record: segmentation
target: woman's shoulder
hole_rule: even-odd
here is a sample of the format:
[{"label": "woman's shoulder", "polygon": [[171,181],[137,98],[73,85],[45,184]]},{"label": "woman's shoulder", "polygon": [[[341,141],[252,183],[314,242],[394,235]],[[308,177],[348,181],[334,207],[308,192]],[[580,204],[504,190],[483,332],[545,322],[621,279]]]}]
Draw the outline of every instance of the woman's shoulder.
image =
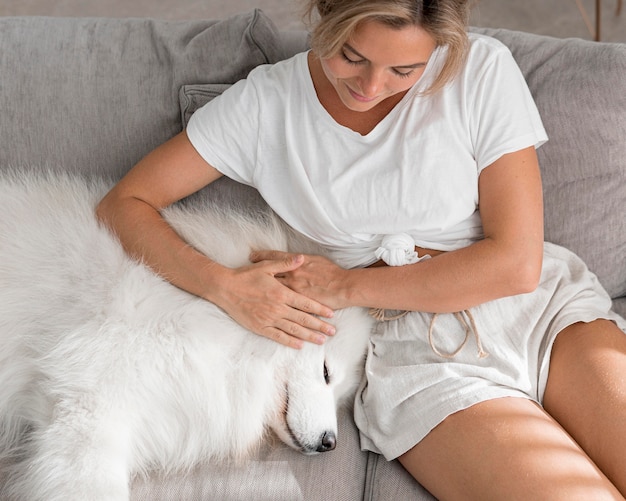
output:
[{"label": "woman's shoulder", "polygon": [[306,53],[302,53],[272,64],[263,64],[255,67],[243,78],[239,80],[225,90],[220,96],[209,103],[213,106],[221,105],[230,109],[248,109],[251,113],[253,109],[265,110],[283,106],[286,97],[301,94],[303,76],[307,70],[307,58]]},{"label": "woman's shoulder", "polygon": [[470,31],[467,33],[470,44],[471,50],[477,50],[489,52],[510,52],[509,48],[502,42],[496,38],[495,38],[486,34]]},{"label": "woman's shoulder", "polygon": [[468,32],[469,44],[469,49],[466,62],[462,71],[461,80],[474,79],[481,75],[489,74],[493,72],[511,68],[517,66],[510,49],[502,42],[492,37],[483,34],[472,32]]},{"label": "woman's shoulder", "polygon": [[483,34],[469,31],[468,36],[470,46],[469,53],[469,59],[483,62],[487,59],[491,58],[506,57],[512,57],[511,51],[506,45],[496,38]]},{"label": "woman's shoulder", "polygon": [[307,71],[307,52],[299,53],[291,57],[272,64],[264,64],[253,68],[246,79],[250,83],[257,85],[263,85],[268,84],[277,86],[286,85],[290,85]]}]

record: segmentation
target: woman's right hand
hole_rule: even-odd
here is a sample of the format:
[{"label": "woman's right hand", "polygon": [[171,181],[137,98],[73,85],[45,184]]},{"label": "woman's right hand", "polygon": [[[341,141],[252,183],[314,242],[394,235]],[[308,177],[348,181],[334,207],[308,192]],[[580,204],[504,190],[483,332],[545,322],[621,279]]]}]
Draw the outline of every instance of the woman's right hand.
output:
[{"label": "woman's right hand", "polygon": [[322,319],[333,317],[333,310],[307,297],[297,293],[281,283],[276,277],[298,268],[304,262],[303,255],[291,255],[283,260],[265,261],[227,271],[223,276],[218,287],[213,289],[214,293],[209,299],[219,305],[238,323],[252,332],[293,348],[301,348],[304,342],[323,344],[327,336],[335,334],[335,327]]}]

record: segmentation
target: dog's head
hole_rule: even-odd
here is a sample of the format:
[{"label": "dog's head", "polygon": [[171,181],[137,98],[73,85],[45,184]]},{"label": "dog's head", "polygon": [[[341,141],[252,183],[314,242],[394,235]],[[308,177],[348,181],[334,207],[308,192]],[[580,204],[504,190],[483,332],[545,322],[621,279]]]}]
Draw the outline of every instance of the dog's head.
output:
[{"label": "dog's head", "polygon": [[334,449],[337,441],[337,410],[339,406],[351,403],[363,373],[365,358],[369,336],[373,325],[373,319],[368,315],[367,310],[360,308],[350,308],[336,312],[333,322],[337,330],[335,336],[328,338],[325,344],[320,346],[308,343],[299,351],[290,349],[282,373],[278,376],[283,379],[284,395],[282,412],[277,415],[271,424],[271,428],[281,440],[291,447],[305,454],[314,454]]}]

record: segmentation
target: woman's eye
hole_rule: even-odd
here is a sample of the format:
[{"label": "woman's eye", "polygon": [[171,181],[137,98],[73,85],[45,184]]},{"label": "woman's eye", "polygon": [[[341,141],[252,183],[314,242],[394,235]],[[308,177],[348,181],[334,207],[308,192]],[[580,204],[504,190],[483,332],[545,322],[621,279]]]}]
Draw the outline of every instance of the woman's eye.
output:
[{"label": "woman's eye", "polygon": [[395,75],[401,78],[406,78],[410,77],[413,73],[413,70],[408,71],[404,71],[394,70]]},{"label": "woman's eye", "polygon": [[365,61],[361,59],[357,60],[352,59],[347,56],[345,52],[342,52],[341,54],[343,58],[347,63],[356,65],[361,64]]}]

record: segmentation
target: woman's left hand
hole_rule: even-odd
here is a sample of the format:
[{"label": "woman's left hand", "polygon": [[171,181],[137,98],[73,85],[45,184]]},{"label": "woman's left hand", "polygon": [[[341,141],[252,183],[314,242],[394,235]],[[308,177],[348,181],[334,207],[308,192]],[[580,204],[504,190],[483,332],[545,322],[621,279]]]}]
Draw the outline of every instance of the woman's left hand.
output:
[{"label": "woman's left hand", "polygon": [[323,256],[304,254],[294,254],[286,252],[273,250],[260,250],[251,252],[250,259],[254,264],[263,261],[283,261],[290,256],[302,255],[304,259],[303,264],[296,269],[274,277],[288,287],[296,292],[325,305],[332,309],[340,309],[349,306],[347,299],[347,287],[346,280],[348,272]]}]

